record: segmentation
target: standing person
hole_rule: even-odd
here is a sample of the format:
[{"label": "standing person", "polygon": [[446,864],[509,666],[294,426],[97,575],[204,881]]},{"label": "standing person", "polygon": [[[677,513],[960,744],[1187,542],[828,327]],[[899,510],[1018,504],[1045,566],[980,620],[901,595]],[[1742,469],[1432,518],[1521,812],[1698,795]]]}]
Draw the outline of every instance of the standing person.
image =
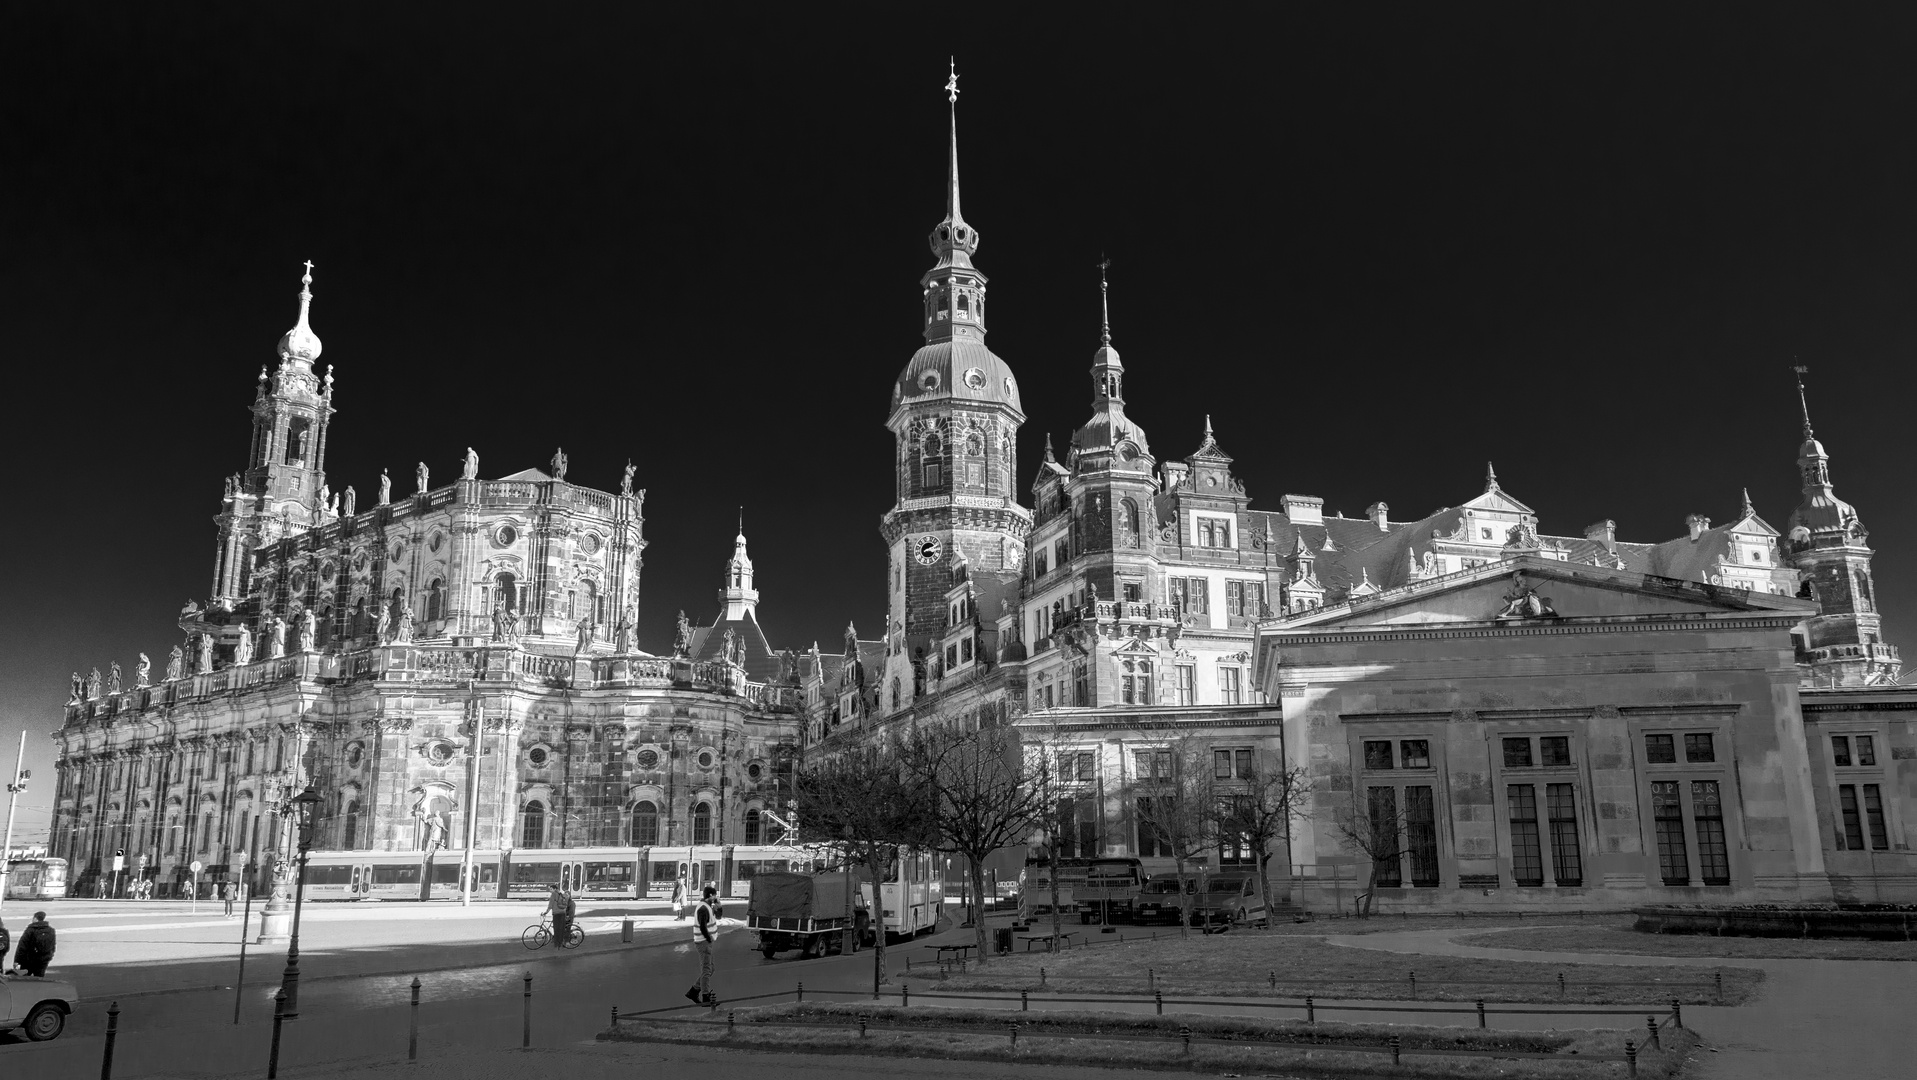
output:
[{"label": "standing person", "polygon": [[223,916],[227,918],[233,917],[234,911],[234,891],[233,886],[230,882],[222,881],[219,886],[220,898],[223,902]]},{"label": "standing person", "polygon": [[671,898],[671,902],[676,919],[683,920],[685,916],[684,907],[687,889],[686,870],[682,865],[679,871],[679,876],[675,882]]},{"label": "standing person", "polygon": [[45,911],[38,911],[23,933],[15,953],[15,964],[25,970],[27,974],[43,978],[55,952],[56,938],[55,931],[46,921]]},{"label": "standing person", "polygon": [[700,954],[701,972],[698,984],[689,989],[686,996],[699,1004],[711,1005],[717,1002],[711,988],[714,966],[712,949],[719,918],[716,886],[704,887],[702,899],[695,911],[693,934],[694,944]]},{"label": "standing person", "polygon": [[559,884],[555,883],[551,887],[547,909],[551,917],[555,944],[564,945],[570,932],[575,906],[571,897],[567,895]]},{"label": "standing person", "polygon": [[4,919],[0,919],[0,974],[4,974],[6,969],[6,956],[10,943],[10,935],[4,923]]}]

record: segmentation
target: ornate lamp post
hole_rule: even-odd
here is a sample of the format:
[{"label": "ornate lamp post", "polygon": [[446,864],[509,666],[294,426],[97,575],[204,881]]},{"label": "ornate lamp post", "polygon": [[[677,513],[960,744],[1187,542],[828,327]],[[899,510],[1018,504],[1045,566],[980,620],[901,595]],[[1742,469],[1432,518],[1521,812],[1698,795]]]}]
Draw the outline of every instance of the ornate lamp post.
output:
[{"label": "ornate lamp post", "polygon": [[282,987],[285,997],[284,1017],[296,1019],[299,975],[299,930],[304,881],[309,853],[313,838],[316,815],[321,798],[309,783],[302,793],[290,801],[298,831],[298,866],[294,890],[294,915]]}]

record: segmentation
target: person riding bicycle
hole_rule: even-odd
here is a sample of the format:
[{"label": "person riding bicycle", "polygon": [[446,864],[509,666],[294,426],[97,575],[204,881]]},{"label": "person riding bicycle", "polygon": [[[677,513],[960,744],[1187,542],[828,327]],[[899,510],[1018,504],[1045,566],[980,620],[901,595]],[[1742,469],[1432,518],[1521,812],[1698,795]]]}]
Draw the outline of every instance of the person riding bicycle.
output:
[{"label": "person riding bicycle", "polygon": [[552,884],[547,908],[553,927],[554,941],[563,945],[568,939],[576,909],[575,901],[565,893],[560,884]]}]

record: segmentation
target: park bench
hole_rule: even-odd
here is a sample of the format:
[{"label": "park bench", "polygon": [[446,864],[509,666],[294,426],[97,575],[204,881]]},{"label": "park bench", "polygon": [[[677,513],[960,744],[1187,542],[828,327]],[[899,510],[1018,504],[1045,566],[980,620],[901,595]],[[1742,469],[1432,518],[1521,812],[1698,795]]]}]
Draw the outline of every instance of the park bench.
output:
[{"label": "park bench", "polygon": [[1026,952],[1031,952],[1035,944],[1042,943],[1046,945],[1048,951],[1052,951],[1055,944],[1059,947],[1069,947],[1069,939],[1076,935],[1072,932],[1062,932],[1056,935],[1048,934],[1029,935],[1025,939]]}]

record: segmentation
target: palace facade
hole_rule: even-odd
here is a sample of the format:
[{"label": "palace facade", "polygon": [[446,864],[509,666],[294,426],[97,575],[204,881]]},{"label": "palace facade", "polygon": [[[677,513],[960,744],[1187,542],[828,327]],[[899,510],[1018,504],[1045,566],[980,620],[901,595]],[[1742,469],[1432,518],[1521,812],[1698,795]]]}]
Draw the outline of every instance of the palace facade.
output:
[{"label": "palace facade", "polygon": [[[1228,797],[1274,760],[1309,778],[1289,842],[1263,853],[1222,842],[1207,859],[1215,869],[1270,858],[1294,905],[1342,908],[1367,885],[1388,907],[1607,906],[1662,901],[1917,900],[1909,833],[1917,823],[1917,688],[1901,685],[1898,652],[1882,639],[1866,529],[1833,489],[1829,455],[1806,419],[1797,458],[1804,496],[1780,532],[1744,496],[1722,526],[1696,514],[1669,540],[1628,542],[1610,519],[1558,536],[1487,467],[1480,489],[1421,519],[1394,518],[1382,501],[1349,519],[1298,493],[1259,509],[1209,421],[1184,457],[1161,456],[1132,412],[1108,311],[1090,360],[1088,418],[1020,491],[1014,463],[1024,414],[1015,370],[987,346],[987,278],[974,262],[981,236],[961,215],[954,109],[945,216],[928,237],[934,264],[922,277],[923,341],[890,387],[894,504],[881,521],[888,608],[874,638],[848,626],[840,652],[776,650],[759,626],[752,563],[738,535],[710,624],[682,626],[671,657],[636,650],[644,491],[594,492],[566,481],[566,460],[485,480],[470,449],[458,480],[436,488],[421,464],[412,494],[395,498],[385,478],[370,510],[329,490],[323,468],[334,381],[317,376],[307,288],[274,372],[260,374],[249,465],[226,483],[209,601],[189,605],[164,675],[77,677],[62,729],[54,846],[93,878],[116,849],[144,854],[166,881],[194,858],[214,868],[286,848],[282,801],[309,783],[323,793],[322,846],[387,850],[753,842],[768,838],[796,757],[926,722],[1011,723],[1049,756],[1067,826],[1048,838],[1068,855],[1135,855],[1164,871],[1167,852],[1135,812],[1146,797]],[[1384,820],[1404,839],[1389,858],[1353,848],[1353,828]],[[1205,777],[1165,775],[1170,746],[1201,746],[1214,766]]]}]

